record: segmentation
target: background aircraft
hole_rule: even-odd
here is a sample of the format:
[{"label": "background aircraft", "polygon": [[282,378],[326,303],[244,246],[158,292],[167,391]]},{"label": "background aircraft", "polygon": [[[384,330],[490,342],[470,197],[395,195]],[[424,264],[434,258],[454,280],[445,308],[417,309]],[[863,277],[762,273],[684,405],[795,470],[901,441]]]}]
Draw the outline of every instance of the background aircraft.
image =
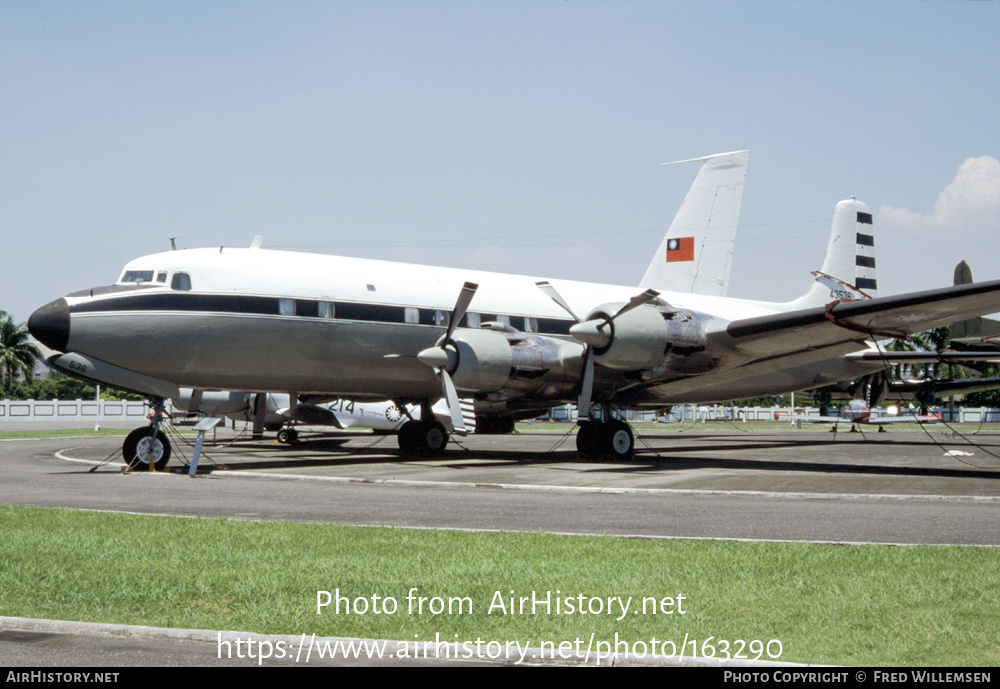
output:
[{"label": "background aircraft", "polygon": [[[949,347],[958,351],[981,352],[1000,351],[1000,321],[982,317],[977,317],[950,325]],[[965,261],[961,261],[955,268],[954,279],[954,285],[973,284],[971,269]]]},{"label": "background aircraft", "polygon": [[850,423],[853,432],[856,425],[871,425],[878,426],[880,431],[884,430],[883,426],[900,423],[936,423],[942,421],[941,417],[936,415],[920,415],[904,411],[898,416],[880,417],[872,416],[872,411],[867,401],[859,399],[855,399],[842,408],[839,415],[822,415],[816,416],[794,415],[790,418],[813,423],[833,424],[835,432],[840,423]]},{"label": "background aircraft", "polygon": [[[343,430],[368,428],[383,432],[396,432],[408,419],[420,419],[420,405],[409,405],[402,409],[392,402],[363,403],[340,399],[318,404],[294,403],[288,394],[274,393],[261,393],[205,392],[182,388],[179,397],[172,399],[173,406],[179,410],[211,416],[225,416],[235,421],[252,423],[259,420],[264,429],[277,432],[278,442],[292,444],[298,440],[298,426],[325,426]],[[476,430],[474,409],[470,399],[461,401],[464,422],[469,433]],[[434,414],[445,426],[451,423],[450,413],[443,399],[431,407]]]}]

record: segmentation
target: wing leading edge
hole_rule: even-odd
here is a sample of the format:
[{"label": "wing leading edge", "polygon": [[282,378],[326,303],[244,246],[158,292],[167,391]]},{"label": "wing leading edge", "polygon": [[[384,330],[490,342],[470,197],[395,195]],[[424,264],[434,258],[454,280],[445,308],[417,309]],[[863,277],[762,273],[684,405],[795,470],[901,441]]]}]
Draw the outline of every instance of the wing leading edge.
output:
[{"label": "wing leading edge", "polygon": [[1000,310],[1000,280],[996,280],[860,301],[834,301],[826,306],[737,320],[729,323],[725,331],[742,351],[766,353],[772,357],[812,349],[834,346],[842,342],[870,337],[905,337],[912,333],[942,326],[976,316]]}]

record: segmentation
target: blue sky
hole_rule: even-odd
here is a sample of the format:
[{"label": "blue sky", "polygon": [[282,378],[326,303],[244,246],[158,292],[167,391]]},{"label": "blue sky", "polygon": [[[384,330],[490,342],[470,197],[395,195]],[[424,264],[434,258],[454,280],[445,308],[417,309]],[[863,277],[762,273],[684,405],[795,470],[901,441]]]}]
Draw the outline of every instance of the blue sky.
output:
[{"label": "blue sky", "polygon": [[265,246],[628,284],[637,283],[698,169],[695,165],[660,167],[663,162],[740,149],[751,151],[730,295],[784,301],[804,291],[821,260],[833,206],[853,194],[875,210],[881,294],[950,285],[954,264],[965,258],[977,279],[1000,279],[1000,85],[1000,2],[676,2],[610,1],[120,2],[11,0],[0,4],[0,229],[5,240],[0,307],[24,322],[35,307],[73,290],[113,282],[128,259],[168,249],[170,236],[181,246],[246,245],[262,234]]}]

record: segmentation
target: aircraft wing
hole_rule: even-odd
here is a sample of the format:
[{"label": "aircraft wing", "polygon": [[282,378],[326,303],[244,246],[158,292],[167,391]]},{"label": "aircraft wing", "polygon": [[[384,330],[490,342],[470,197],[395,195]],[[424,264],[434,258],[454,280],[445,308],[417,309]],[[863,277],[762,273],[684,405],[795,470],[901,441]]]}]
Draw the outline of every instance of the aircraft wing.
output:
[{"label": "aircraft wing", "polygon": [[1000,350],[989,352],[945,351],[936,352],[932,351],[909,351],[899,352],[869,349],[864,351],[851,353],[846,358],[857,361],[880,362],[891,364],[926,364],[935,363],[960,365],[965,363],[978,362],[1000,362]]},{"label": "aircraft wing", "polygon": [[1000,352],[1000,336],[992,335],[994,336],[972,337],[959,337],[951,338],[949,342],[949,346],[954,349],[964,352],[984,354]]},{"label": "aircraft wing", "polygon": [[959,379],[900,382],[894,382],[889,384],[889,392],[899,394],[922,392],[926,390],[931,392],[936,396],[945,396],[958,393],[970,393],[1000,388],[1000,378],[975,378],[971,379]]},{"label": "aircraft wing", "polygon": [[826,415],[822,416],[795,416],[796,420],[800,420],[810,423],[875,425],[879,426],[897,423],[912,423],[939,422],[942,420],[939,416],[927,415],[918,416],[904,413],[898,416],[857,419],[851,419],[850,417],[830,416]]},{"label": "aircraft wing", "polygon": [[[797,415],[793,419],[811,423],[818,423],[835,424],[852,422],[851,420],[844,417],[824,415],[815,416]],[[855,420],[854,423],[858,423]]]},{"label": "aircraft wing", "polygon": [[871,418],[859,423],[867,425],[877,425],[879,426],[897,423],[936,423],[943,421],[940,416],[930,415],[916,415],[903,413],[898,416],[889,417]]},{"label": "aircraft wing", "polygon": [[667,403],[695,390],[849,354],[866,347],[866,341],[874,337],[904,337],[912,333],[945,325],[977,315],[1000,311],[1000,280],[857,301],[836,301],[824,306],[734,320],[725,325],[720,335],[730,337],[729,344],[743,352],[750,360],[744,364],[701,375],[641,384],[619,396],[622,403]]},{"label": "aircraft wing", "polygon": [[992,281],[859,301],[836,301],[826,306],[737,320],[728,324],[726,331],[740,349],[774,358],[796,353],[806,349],[833,347],[848,341],[859,341],[869,337],[904,337],[914,332],[935,328],[978,315],[1000,310],[1000,281]]}]

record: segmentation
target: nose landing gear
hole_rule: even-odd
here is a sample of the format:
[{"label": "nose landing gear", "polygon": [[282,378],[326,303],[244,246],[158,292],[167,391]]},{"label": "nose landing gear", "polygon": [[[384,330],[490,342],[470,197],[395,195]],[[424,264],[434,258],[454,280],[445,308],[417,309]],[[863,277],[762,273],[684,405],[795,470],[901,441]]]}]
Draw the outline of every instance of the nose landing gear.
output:
[{"label": "nose landing gear", "polygon": [[149,470],[149,471],[162,470],[168,464],[171,454],[171,445],[165,433],[161,430],[160,426],[164,417],[169,416],[164,407],[164,400],[160,398],[153,398],[152,403],[153,411],[150,415],[151,425],[133,430],[125,439],[122,447],[123,457],[128,469]]}]

